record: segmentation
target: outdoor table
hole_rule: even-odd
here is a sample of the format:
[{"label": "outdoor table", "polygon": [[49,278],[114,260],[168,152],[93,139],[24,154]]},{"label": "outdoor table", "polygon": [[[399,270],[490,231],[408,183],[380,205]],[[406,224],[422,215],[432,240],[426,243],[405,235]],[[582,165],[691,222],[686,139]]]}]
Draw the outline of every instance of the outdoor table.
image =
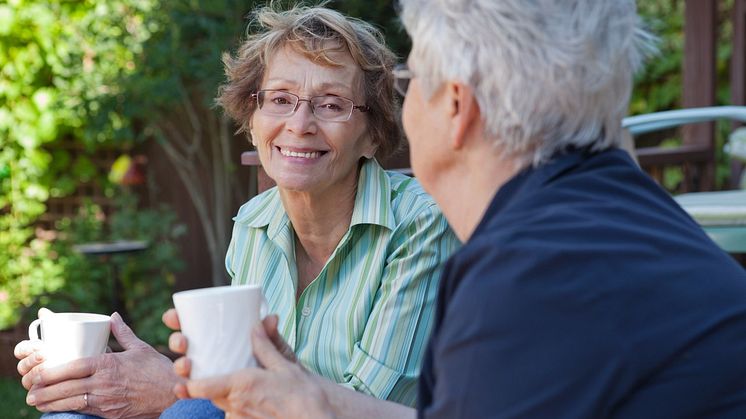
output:
[{"label": "outdoor table", "polygon": [[730,253],[746,253],[746,191],[740,190],[732,191],[702,192],[682,194],[675,197],[676,201],[701,225],[710,238],[718,244],[721,248]]},{"label": "outdoor table", "polygon": [[[103,260],[108,262],[112,255],[129,254],[146,250],[148,247],[148,243],[143,241],[122,241],[87,243],[74,246],[74,249],[78,252],[90,256],[100,256]],[[119,271],[116,263],[109,263],[113,285],[111,295],[111,303],[113,310],[119,313],[126,322],[128,319],[123,298],[122,284],[119,275]]]}]

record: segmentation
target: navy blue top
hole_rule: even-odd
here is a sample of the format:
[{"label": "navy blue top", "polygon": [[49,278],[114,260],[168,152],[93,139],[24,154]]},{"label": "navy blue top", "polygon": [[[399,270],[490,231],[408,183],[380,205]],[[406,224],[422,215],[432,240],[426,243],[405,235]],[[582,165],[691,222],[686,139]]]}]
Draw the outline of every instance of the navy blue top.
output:
[{"label": "navy blue top", "polygon": [[614,149],[595,154],[576,150],[558,157],[548,164],[519,173],[499,190],[469,241],[448,261],[442,277],[434,330],[424,361],[419,391],[419,418],[746,418],[746,272],[708,238],[700,228],[664,191],[636,166],[625,152]]}]

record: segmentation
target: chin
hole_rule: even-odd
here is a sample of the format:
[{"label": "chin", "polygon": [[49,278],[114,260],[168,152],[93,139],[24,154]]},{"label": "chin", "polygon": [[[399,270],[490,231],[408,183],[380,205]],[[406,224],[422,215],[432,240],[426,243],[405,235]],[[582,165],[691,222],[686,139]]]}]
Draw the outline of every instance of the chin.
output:
[{"label": "chin", "polygon": [[309,179],[304,179],[290,176],[292,177],[278,177],[275,181],[279,188],[285,190],[301,192],[308,192],[312,190],[317,186],[315,182],[310,182]]}]

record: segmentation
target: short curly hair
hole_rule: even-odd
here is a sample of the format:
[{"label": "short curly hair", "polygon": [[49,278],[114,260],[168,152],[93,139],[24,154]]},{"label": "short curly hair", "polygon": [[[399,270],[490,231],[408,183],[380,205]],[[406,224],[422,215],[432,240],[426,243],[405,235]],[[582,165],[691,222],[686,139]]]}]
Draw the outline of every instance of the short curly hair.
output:
[{"label": "short curly hair", "polygon": [[247,29],[247,37],[234,56],[226,52],[223,56],[227,80],[218,90],[217,102],[240,126],[238,132],[250,136],[250,119],[256,109],[256,102],[250,96],[259,90],[268,63],[273,54],[287,46],[317,62],[332,66],[340,65],[330,58],[329,52],[346,50],[363,72],[364,100],[369,109],[366,113],[369,133],[374,144],[378,144],[377,157],[383,160],[398,150],[402,143],[402,134],[399,115],[400,106],[394,94],[392,69],[396,61],[396,57],[385,44],[380,31],[364,21],[346,16],[334,10],[319,6],[298,6],[280,12],[271,5],[256,9]]}]

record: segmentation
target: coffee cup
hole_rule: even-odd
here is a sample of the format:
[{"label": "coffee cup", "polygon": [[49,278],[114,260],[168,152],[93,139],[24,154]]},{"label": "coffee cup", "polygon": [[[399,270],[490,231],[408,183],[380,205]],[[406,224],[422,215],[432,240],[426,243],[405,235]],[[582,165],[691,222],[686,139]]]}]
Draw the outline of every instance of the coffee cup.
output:
[{"label": "coffee cup", "polygon": [[106,352],[110,329],[110,316],[90,313],[54,313],[45,309],[41,309],[39,318],[33,321],[30,325],[28,331],[30,340],[39,340],[43,341],[42,350],[45,359],[44,364],[47,368],[63,364],[76,359],[97,355]]},{"label": "coffee cup", "polygon": [[186,356],[191,360],[191,379],[198,379],[228,374],[247,367],[256,366],[251,344],[250,331],[266,314],[267,308],[261,287],[257,285],[242,285],[238,286],[225,286],[197,289],[179,292],[173,295],[173,300],[179,319],[182,331],[188,343]]}]

